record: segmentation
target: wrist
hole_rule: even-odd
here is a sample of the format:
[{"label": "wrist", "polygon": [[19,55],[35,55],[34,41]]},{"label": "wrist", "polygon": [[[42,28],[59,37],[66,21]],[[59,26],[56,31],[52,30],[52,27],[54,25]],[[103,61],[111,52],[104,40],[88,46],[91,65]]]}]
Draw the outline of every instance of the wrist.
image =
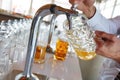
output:
[{"label": "wrist", "polygon": [[118,63],[120,64],[120,57],[116,57],[112,59],[114,60]]},{"label": "wrist", "polygon": [[86,16],[88,19],[92,18],[94,15],[96,11],[96,10],[95,6],[93,6],[90,8],[84,9],[83,12]]}]

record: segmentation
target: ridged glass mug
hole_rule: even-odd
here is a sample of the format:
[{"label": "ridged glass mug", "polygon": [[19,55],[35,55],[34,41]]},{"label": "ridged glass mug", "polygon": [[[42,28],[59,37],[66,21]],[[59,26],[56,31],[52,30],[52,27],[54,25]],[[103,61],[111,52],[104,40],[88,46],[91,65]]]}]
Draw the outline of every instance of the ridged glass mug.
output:
[{"label": "ridged glass mug", "polygon": [[88,26],[86,20],[87,22],[87,18],[82,14],[83,13],[79,14],[79,16],[73,16],[71,20],[72,20],[72,29],[69,30],[68,28],[69,24],[68,26],[68,21],[66,20],[63,25],[64,27],[64,29],[66,33],[66,35],[68,39],[68,41],[73,48],[78,57],[83,60],[88,60],[93,59],[96,55],[95,51],[96,45],[94,41],[94,36],[95,36],[94,32],[91,28],[91,27]]}]

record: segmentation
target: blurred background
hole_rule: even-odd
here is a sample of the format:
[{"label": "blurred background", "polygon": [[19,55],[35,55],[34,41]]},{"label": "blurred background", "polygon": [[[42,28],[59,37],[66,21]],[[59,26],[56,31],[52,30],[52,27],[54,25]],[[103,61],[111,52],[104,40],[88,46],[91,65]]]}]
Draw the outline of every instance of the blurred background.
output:
[{"label": "blurred background", "polygon": [[[3,19],[9,20],[7,19],[22,18],[33,18],[33,17],[35,13],[38,9],[40,7],[46,4],[52,3],[56,4],[65,8],[68,8],[68,10],[71,6],[68,1],[69,0],[0,0],[0,20],[5,20]],[[101,66],[104,59],[103,57],[97,55],[97,57],[89,61],[84,61],[79,59],[80,65],[80,66],[82,73],[83,80],[98,80],[100,71],[101,70]],[[100,12],[107,18],[111,18],[116,16],[120,14],[120,0],[96,0],[96,1],[95,5]]]}]

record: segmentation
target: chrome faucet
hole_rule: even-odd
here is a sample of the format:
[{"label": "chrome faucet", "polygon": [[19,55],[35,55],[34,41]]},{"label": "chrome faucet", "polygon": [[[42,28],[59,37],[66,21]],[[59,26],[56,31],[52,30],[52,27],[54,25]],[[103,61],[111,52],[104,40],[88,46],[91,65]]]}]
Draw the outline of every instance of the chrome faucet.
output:
[{"label": "chrome faucet", "polygon": [[66,9],[61,7],[54,4],[48,4],[44,6],[43,6],[40,8],[39,8],[34,17],[32,22],[31,27],[29,39],[27,51],[26,61],[24,71],[23,73],[19,74],[19,78],[18,79],[17,75],[15,80],[21,80],[20,78],[25,77],[30,78],[30,80],[38,80],[40,79],[35,79],[35,77],[33,76],[31,71],[33,60],[36,47],[37,40],[38,38],[39,28],[42,21],[44,17],[48,15],[53,14],[53,15],[50,26],[49,35],[48,43],[50,43],[51,39],[51,34],[52,36],[53,27],[56,25],[54,25],[56,17],[61,14],[65,14],[67,17],[67,19],[69,23],[69,29],[73,28],[72,27],[71,22],[71,16],[77,16],[78,14],[78,12],[71,9]]}]

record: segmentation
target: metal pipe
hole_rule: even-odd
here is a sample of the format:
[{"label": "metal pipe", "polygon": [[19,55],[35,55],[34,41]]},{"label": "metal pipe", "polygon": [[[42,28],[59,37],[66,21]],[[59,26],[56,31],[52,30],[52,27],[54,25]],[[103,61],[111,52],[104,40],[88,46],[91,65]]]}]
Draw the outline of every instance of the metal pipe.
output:
[{"label": "metal pipe", "polygon": [[50,24],[50,27],[48,40],[48,46],[50,44],[53,32],[54,32],[55,24],[55,20],[57,16],[54,14],[52,17]]}]

